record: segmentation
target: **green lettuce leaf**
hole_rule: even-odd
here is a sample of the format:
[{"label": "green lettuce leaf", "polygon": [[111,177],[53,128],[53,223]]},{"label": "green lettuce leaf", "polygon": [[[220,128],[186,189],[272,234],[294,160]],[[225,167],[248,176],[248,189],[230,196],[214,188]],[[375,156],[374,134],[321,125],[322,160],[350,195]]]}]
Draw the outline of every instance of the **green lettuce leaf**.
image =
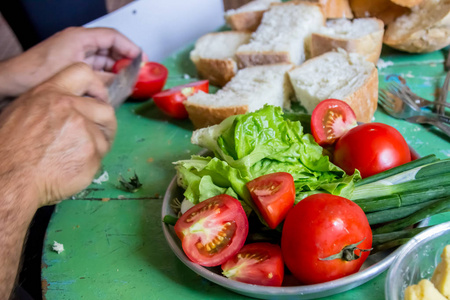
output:
[{"label": "green lettuce leaf", "polygon": [[191,159],[175,162],[180,186],[186,189],[185,197],[194,203],[205,199],[222,191],[233,192],[250,207],[256,210],[245,184],[249,181],[265,174],[277,172],[287,172],[293,175],[298,200],[312,193],[323,192],[345,196],[349,195],[353,189],[353,183],[361,178],[357,170],[352,176],[346,175],[344,171],[329,161],[329,157],[323,154],[323,148],[316,143],[311,134],[304,134],[302,124],[297,121],[284,120],[281,108],[267,105],[255,112],[229,117],[220,124],[197,130],[193,133],[192,142],[213,152],[215,158],[195,156]]}]

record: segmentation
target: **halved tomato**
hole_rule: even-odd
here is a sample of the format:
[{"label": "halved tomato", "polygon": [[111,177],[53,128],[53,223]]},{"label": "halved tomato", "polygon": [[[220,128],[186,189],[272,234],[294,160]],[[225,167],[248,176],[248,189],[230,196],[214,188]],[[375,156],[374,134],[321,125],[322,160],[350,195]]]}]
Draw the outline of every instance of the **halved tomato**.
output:
[{"label": "halved tomato", "polygon": [[222,264],[236,254],[242,247],[246,239],[248,232],[248,220],[240,202],[234,198],[228,195],[223,194],[208,199],[196,205],[183,214],[176,223],[174,228],[175,232],[182,242],[182,248],[190,260],[203,266],[217,266]]},{"label": "halved tomato", "polygon": [[357,123],[355,114],[351,107],[344,101],[336,99],[328,99],[320,102],[315,108],[312,113],[311,120],[311,132],[316,142],[322,146],[331,145],[342,135],[352,128],[357,126]]},{"label": "halved tomato", "polygon": [[188,114],[184,106],[183,102],[190,96],[194,94],[199,91],[207,93],[209,92],[209,80],[203,80],[201,81],[193,82],[188,84],[177,86],[163,91],[154,95],[153,98],[154,103],[166,114],[171,117],[179,119],[183,119],[188,117]]},{"label": "halved tomato", "polygon": [[[168,72],[167,68],[163,65],[156,62],[142,62],[138,77],[132,93],[131,97],[135,99],[149,99],[155,94],[161,91],[164,86],[168,76]],[[131,59],[121,59],[116,62],[112,68],[112,73],[117,73],[131,63]]]},{"label": "halved tomato", "polygon": [[261,176],[247,183],[246,185],[249,190],[253,200],[264,219],[270,228],[274,229],[283,221],[287,214],[294,204],[295,198],[295,188],[293,176],[286,172],[279,172]]},{"label": "halved tomato", "polygon": [[283,263],[281,248],[277,245],[269,243],[255,243],[245,245],[236,255],[221,266],[223,275],[233,280],[246,283],[267,286],[281,286],[284,275],[284,261]]}]

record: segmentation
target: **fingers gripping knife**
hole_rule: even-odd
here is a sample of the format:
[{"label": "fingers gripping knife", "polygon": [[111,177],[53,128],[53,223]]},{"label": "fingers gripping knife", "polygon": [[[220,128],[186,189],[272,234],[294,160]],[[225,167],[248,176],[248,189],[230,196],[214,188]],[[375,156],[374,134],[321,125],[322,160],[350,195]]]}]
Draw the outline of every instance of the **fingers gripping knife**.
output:
[{"label": "fingers gripping knife", "polygon": [[138,76],[142,60],[142,52],[137,57],[133,59],[129,65],[120,71],[111,84],[108,89],[109,102],[114,108],[118,108],[127,98],[132,92]]}]

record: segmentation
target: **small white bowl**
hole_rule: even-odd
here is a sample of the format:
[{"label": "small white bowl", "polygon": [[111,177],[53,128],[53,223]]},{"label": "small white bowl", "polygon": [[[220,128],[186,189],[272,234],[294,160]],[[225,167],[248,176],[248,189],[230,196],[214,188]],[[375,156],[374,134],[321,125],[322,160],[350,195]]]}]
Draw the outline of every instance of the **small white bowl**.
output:
[{"label": "small white bowl", "polygon": [[404,245],[402,246],[389,270],[387,274],[385,285],[385,298],[388,300],[404,300],[404,290],[410,285],[416,284],[422,279],[430,279],[436,266],[441,260],[440,256],[445,246],[450,244],[450,221],[434,226],[424,231],[417,235]]}]

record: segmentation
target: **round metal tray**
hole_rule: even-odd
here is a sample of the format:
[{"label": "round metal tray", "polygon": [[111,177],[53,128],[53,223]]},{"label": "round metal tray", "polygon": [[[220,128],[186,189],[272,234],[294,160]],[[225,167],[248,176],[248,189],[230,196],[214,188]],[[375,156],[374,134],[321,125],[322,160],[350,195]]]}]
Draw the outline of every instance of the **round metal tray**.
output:
[{"label": "round metal tray", "polygon": [[[311,285],[272,287],[261,286],[243,283],[231,280],[221,275],[220,271],[220,267],[212,268],[203,267],[190,261],[184,253],[180,241],[174,232],[173,227],[163,223],[163,231],[166,239],[170,247],[178,258],[189,268],[201,276],[213,282],[237,293],[256,298],[263,299],[285,299],[294,297],[297,299],[313,299],[333,295],[353,288],[359,286],[375,277],[387,269],[396,257],[398,250],[381,252],[369,256],[359,272],[346,277],[324,283]],[[162,212],[162,218],[166,215],[175,215],[170,205],[173,198],[183,199],[183,190],[176,185],[176,177],[174,177],[168,187],[163,201]]]}]

